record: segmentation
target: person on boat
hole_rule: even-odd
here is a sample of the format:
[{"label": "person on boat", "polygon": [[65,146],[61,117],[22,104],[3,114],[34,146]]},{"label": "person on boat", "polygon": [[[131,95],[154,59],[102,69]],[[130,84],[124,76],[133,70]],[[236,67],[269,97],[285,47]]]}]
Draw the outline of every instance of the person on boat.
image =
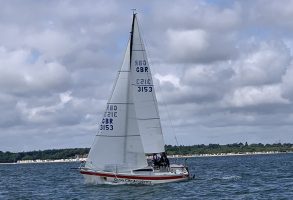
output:
[{"label": "person on boat", "polygon": [[168,158],[167,157],[166,153],[164,152],[162,152],[161,155],[160,162],[160,166],[164,167],[165,168],[169,168],[170,167],[170,163]]},{"label": "person on boat", "polygon": [[160,157],[159,159],[158,154],[154,153],[153,156],[153,165],[155,169],[158,168],[160,168]]}]

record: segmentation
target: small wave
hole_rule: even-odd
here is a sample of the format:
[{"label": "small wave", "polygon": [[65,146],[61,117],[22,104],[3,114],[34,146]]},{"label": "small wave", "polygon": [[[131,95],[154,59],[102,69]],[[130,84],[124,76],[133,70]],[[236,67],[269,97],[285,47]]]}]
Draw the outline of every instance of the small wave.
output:
[{"label": "small wave", "polygon": [[241,179],[241,176],[233,175],[231,176],[223,176],[222,179],[225,180],[236,180]]},{"label": "small wave", "polygon": [[110,185],[130,185],[122,182],[121,182],[106,182],[103,184]]}]

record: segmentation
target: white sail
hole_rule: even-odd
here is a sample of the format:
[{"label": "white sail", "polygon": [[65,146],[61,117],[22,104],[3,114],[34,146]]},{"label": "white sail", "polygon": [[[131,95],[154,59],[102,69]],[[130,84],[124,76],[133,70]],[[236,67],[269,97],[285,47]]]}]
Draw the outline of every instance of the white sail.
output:
[{"label": "white sail", "polygon": [[121,69],[118,74],[118,76],[111,95],[107,104],[107,107],[102,120],[100,124],[99,131],[92,146],[87,159],[86,167],[98,170],[109,171],[129,171],[147,166],[146,158],[144,152],[136,119],[132,92],[130,88],[130,43],[129,41]]},{"label": "white sail", "polygon": [[161,161],[154,160],[153,165],[148,165],[146,158],[145,153],[157,153],[164,152],[164,144],[158,109],[151,73],[148,62],[143,42],[140,35],[136,14],[133,12],[133,18],[130,39],[127,48],[122,66],[119,72],[100,125],[100,129],[91,148],[86,162],[85,167],[80,167],[80,173],[84,176],[87,183],[98,184],[155,184],[182,181],[189,179],[189,173],[187,167],[180,165],[170,165],[170,164],[165,154],[161,154]]},{"label": "white sail", "polygon": [[153,85],[152,77],[146,54],[145,48],[141,37],[136,16],[134,16],[133,27],[133,36],[131,52],[131,73],[132,77],[131,80],[132,84],[133,96],[135,104],[135,110],[143,145],[145,153],[155,153],[164,152],[164,143],[161,126],[154,86]]}]

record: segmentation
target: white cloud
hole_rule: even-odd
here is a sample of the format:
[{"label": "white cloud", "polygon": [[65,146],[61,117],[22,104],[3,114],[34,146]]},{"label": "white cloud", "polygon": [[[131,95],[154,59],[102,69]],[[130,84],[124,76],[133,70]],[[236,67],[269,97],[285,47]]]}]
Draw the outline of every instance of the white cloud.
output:
[{"label": "white cloud", "polygon": [[179,88],[180,86],[180,81],[178,77],[174,75],[170,74],[165,75],[155,74],[154,77],[159,80],[160,83],[158,84],[162,84],[167,83],[168,85],[168,83],[173,85],[175,87]]},{"label": "white cloud", "polygon": [[60,99],[62,104],[66,104],[67,103],[71,100],[72,100],[73,97],[71,95],[72,92],[70,91],[69,91],[59,94]]},{"label": "white cloud", "polygon": [[284,98],[281,93],[281,89],[279,85],[269,85],[271,86],[266,86],[256,87],[248,86],[236,89],[231,96],[227,94],[225,101],[232,106],[241,107],[249,106],[253,106],[267,104],[290,104],[289,100]]}]

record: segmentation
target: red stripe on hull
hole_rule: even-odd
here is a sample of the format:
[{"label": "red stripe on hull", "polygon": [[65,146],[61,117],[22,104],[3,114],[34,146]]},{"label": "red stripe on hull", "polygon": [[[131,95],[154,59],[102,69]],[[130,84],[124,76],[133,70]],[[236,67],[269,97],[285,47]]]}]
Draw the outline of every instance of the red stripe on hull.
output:
[{"label": "red stripe on hull", "polygon": [[80,171],[81,174],[84,174],[98,176],[106,177],[119,178],[135,179],[142,180],[167,180],[176,179],[185,178],[189,177],[187,175],[169,176],[134,176],[136,175],[132,176],[122,175],[117,174],[117,175],[112,174],[108,174],[96,172],[84,171]]}]

